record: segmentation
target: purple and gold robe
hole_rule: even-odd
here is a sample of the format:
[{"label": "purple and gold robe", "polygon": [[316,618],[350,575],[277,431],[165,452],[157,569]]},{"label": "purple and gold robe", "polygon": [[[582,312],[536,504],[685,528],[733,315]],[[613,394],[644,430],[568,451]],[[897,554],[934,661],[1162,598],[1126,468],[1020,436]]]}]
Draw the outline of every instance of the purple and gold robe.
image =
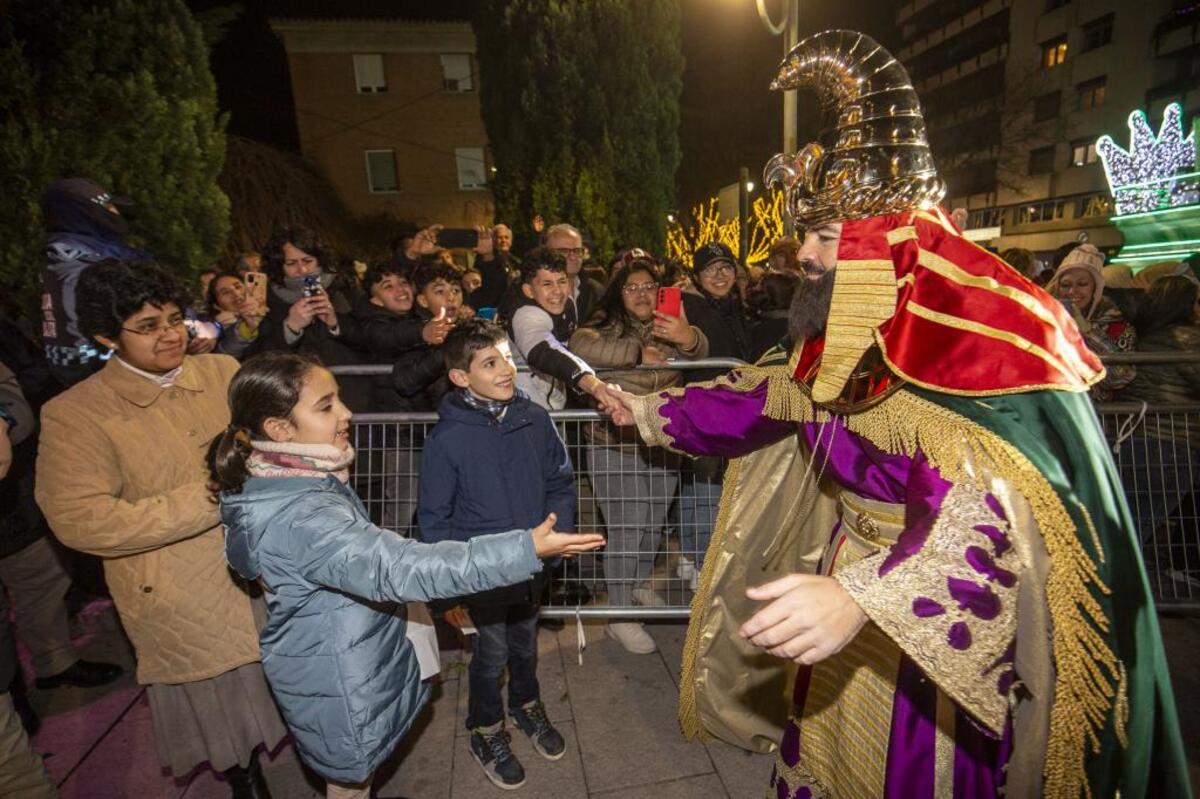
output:
[{"label": "purple and gold robe", "polygon": [[[643,398],[634,412],[645,440],[691,454],[732,457],[723,505],[697,597],[685,658],[680,717],[686,733],[715,735],[758,751],[776,732],[779,747],[769,797],[982,797],[998,795],[1006,785],[1006,768],[1014,754],[1029,774],[1007,777],[1010,797],[1040,785],[1047,730],[1050,673],[1046,607],[1037,575],[1046,570],[1046,556],[1029,503],[986,454],[963,439],[955,468],[935,468],[922,446],[878,446],[871,437],[901,435],[900,430],[855,430],[846,417],[816,412],[791,382],[787,370],[744,369],[709,384]],[[868,615],[870,621],[842,652],[812,667],[796,667],[758,651],[735,634],[756,607],[743,596],[744,588],[795,571],[815,571],[836,578]],[[772,716],[768,706],[792,675],[788,717]],[[954,442],[938,441],[939,458],[944,462]],[[1021,751],[1013,752],[1014,726],[1020,731]]]}]

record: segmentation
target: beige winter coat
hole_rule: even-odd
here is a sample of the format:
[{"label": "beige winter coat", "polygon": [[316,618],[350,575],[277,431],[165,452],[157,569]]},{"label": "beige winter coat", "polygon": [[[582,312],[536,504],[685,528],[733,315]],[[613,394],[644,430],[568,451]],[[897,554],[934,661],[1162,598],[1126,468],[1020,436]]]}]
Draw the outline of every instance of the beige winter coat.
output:
[{"label": "beige winter coat", "polygon": [[[694,345],[688,350],[652,337],[653,320],[642,322],[630,320],[630,331],[623,333],[617,325],[577,328],[569,343],[569,348],[597,371],[604,381],[617,384],[625,391],[639,395],[655,393],[684,382],[683,372],[667,368],[650,370],[638,369],[643,347],[649,345],[657,347],[668,360],[688,360],[708,357],[709,341],[698,327],[692,326],[697,335]],[[602,425],[589,425],[585,433],[594,444],[612,444],[639,440],[633,428],[616,428],[606,422]]]},{"label": "beige winter coat", "polygon": [[225,561],[223,535],[207,483],[205,454],[210,441],[228,425],[227,387],[239,364],[227,355],[187,357],[175,386],[165,390],[114,360],[98,373],[43,406],[35,495],[55,535],[68,547],[101,556],[112,597],[138,658],[138,681],[143,684],[192,682],[207,679],[259,659],[257,635],[247,594],[233,579]]}]

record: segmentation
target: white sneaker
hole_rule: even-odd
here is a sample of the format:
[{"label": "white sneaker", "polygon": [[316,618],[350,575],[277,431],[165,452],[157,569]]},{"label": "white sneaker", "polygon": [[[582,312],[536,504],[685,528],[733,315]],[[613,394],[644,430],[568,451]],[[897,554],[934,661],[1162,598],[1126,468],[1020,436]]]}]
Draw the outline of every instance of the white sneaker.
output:
[{"label": "white sneaker", "polygon": [[635,654],[650,654],[657,651],[657,646],[654,640],[645,630],[643,624],[636,622],[610,622],[605,626],[606,635],[619,643],[629,652]]},{"label": "white sneaker", "polygon": [[676,570],[676,575],[683,580],[691,580],[696,573],[695,563],[692,559],[681,556],[679,559]]},{"label": "white sneaker", "polygon": [[645,607],[663,607],[667,604],[665,600],[650,588],[636,588],[631,591],[632,598],[636,604]]}]

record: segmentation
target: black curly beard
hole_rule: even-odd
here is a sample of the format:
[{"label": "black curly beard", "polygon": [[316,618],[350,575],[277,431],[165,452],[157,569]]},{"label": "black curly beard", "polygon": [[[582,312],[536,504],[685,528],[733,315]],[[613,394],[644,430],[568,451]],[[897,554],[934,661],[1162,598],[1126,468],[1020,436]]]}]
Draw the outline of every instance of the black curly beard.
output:
[{"label": "black curly beard", "polygon": [[830,310],[836,269],[830,269],[814,279],[803,279],[797,287],[789,311],[789,336],[792,343],[811,340],[821,337],[825,331]]}]

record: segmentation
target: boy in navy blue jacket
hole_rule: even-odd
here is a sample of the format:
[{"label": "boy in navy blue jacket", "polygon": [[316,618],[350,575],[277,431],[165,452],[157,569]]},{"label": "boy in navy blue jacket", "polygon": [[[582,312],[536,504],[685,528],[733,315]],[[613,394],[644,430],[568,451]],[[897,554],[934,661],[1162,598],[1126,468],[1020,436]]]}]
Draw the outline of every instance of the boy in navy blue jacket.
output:
[{"label": "boy in navy blue jacket", "polygon": [[[462,540],[523,527],[534,527],[554,511],[559,531],[573,531],[576,503],[574,476],[566,448],[547,412],[515,389],[516,371],[503,328],[482,319],[457,325],[441,346],[454,390],[445,396],[439,406],[440,420],[426,438],[418,492],[418,521],[422,540],[433,542],[450,538]],[[520,585],[473,595],[464,600],[479,635],[469,669],[469,707],[467,721],[471,753],[492,782],[505,789],[517,788],[525,781],[524,769],[511,750],[505,723],[500,681],[507,666],[509,673],[508,714],[542,756],[555,761],[565,754],[565,741],[547,719],[537,680],[537,623],[541,585],[536,579]]]}]

